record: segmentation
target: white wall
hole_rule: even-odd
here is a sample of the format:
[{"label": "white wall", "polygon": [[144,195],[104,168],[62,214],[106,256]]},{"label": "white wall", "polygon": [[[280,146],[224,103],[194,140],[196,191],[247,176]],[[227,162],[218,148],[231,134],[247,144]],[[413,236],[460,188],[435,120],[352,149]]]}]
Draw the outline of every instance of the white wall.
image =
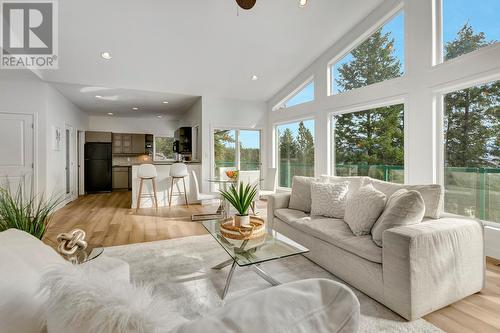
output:
[{"label": "white wall", "polygon": [[[203,112],[202,113],[202,167],[203,191],[209,191],[211,185],[205,180],[212,175],[210,174],[214,164],[213,157],[213,138],[212,133],[213,129],[218,127],[248,129],[262,129],[262,142],[266,142],[268,137],[266,129],[267,127],[267,115],[266,104],[262,102],[245,101],[234,99],[224,99],[208,96],[203,96],[202,103]],[[262,167],[264,170],[267,166],[266,155],[262,154]]]},{"label": "white wall", "polygon": [[155,117],[140,118],[109,116],[89,116],[89,130],[94,131],[109,131],[117,133],[142,133],[158,135],[173,135],[173,133],[179,126],[179,120],[159,119]]},{"label": "white wall", "polygon": [[[295,78],[267,102],[268,116],[268,132],[272,133],[275,124],[307,118],[315,119],[316,140],[315,149],[315,175],[329,173],[330,169],[331,155],[329,139],[329,119],[331,114],[349,111],[357,111],[388,104],[405,103],[405,181],[410,184],[423,183],[442,183],[443,161],[441,106],[442,95],[450,91],[500,79],[500,43],[484,48],[444,63],[433,66],[436,55],[434,44],[434,30],[433,1],[387,0]],[[328,97],[328,65],[333,58],[341,57],[397,12],[400,8],[405,10],[405,58],[406,74],[402,77]],[[315,77],[315,101],[278,111],[270,110],[298,86],[311,76]],[[268,159],[273,162],[273,140],[267,140]],[[493,244],[486,244],[491,254],[494,248],[500,253],[500,241]],[[498,239],[498,236],[493,236],[490,229],[486,230],[487,239]]]},{"label": "white wall", "polygon": [[36,182],[35,187],[35,192],[60,193],[64,192],[65,152],[64,147],[59,151],[53,151],[51,145],[52,135],[51,130],[52,126],[60,126],[63,130],[66,124],[71,124],[76,129],[86,130],[88,126],[88,116],[78,109],[49,84],[42,81],[30,71],[4,70],[0,72],[0,112],[11,113],[21,113],[34,115],[35,153],[34,161]]},{"label": "white wall", "polygon": [[[77,152],[76,139],[78,130],[83,131],[88,130],[88,115],[82,111],[68,100],[55,89],[51,85],[46,85],[46,99],[47,115],[46,120],[47,136],[46,140],[47,144],[46,154],[47,158],[47,182],[46,187],[49,193],[65,193],[66,177],[65,167],[66,165],[66,156],[65,145],[66,141],[65,134],[65,127],[68,126],[72,128],[71,137],[71,161],[73,170],[72,179],[74,190],[74,194],[76,197],[77,185]],[[52,138],[52,131],[53,125],[61,128],[63,132],[63,148],[60,150],[53,150],[51,146]]]}]

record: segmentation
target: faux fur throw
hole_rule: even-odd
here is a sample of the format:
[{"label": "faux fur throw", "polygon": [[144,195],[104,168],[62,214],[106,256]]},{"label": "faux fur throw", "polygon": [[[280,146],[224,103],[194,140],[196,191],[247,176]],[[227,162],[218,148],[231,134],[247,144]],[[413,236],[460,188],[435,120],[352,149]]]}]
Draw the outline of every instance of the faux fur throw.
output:
[{"label": "faux fur throw", "polygon": [[42,278],[41,291],[47,297],[45,318],[47,318],[47,327],[49,332],[114,333],[133,333],[168,332],[172,327],[171,319],[179,324],[179,318],[172,318],[167,305],[163,300],[153,296],[151,287],[143,286],[135,286],[125,281],[118,281],[107,276],[101,271],[87,267],[83,268],[78,266],[66,265],[49,270]]}]

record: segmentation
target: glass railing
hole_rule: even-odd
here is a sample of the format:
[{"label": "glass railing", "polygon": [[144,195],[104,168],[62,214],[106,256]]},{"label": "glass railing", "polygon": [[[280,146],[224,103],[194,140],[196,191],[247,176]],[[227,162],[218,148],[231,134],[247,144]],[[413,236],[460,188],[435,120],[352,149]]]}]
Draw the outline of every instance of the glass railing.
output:
[{"label": "glass railing", "polygon": [[[446,167],[444,171],[445,183],[445,211],[460,215],[479,218],[486,221],[500,222],[500,168],[470,168]],[[404,167],[397,165],[373,165],[340,164],[336,165],[336,176],[365,176],[390,182],[399,183],[404,183]],[[293,175],[314,176],[314,166],[310,163],[303,163],[287,160],[281,160],[279,167],[279,187],[291,187]],[[258,170],[260,162],[249,162],[242,166],[242,170]],[[233,167],[235,162],[223,162],[217,161],[217,167]]]}]

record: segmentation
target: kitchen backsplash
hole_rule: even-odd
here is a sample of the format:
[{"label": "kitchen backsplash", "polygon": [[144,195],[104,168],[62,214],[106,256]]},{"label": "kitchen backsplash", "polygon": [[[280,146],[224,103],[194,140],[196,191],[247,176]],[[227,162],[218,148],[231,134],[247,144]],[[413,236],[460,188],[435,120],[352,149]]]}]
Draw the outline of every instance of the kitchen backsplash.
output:
[{"label": "kitchen backsplash", "polygon": [[115,165],[126,166],[130,165],[134,165],[144,163],[151,163],[152,161],[150,156],[148,155],[140,155],[138,156],[113,156],[112,159],[112,164]]}]

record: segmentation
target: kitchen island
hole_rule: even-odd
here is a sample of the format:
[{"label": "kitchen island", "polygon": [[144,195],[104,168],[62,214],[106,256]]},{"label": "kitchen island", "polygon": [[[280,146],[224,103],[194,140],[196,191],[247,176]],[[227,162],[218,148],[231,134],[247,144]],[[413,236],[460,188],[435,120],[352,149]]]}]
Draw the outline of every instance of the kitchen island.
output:
[{"label": "kitchen island", "polygon": [[[159,207],[168,207],[169,196],[171,183],[171,179],[169,175],[172,163],[152,163],[155,165],[158,175],[156,179],[158,204]],[[185,179],[189,203],[196,203],[196,191],[194,183],[192,179],[192,171],[194,170],[197,176],[199,182],[201,182],[201,163],[197,162],[186,163],[189,175]],[[132,165],[132,208],[136,208],[137,204],[137,197],[139,189],[140,180],[137,176],[139,165]],[[172,199],[172,205],[185,205],[184,195],[181,196],[175,195],[179,192],[184,191],[182,180],[174,183],[174,189]],[[141,198],[141,208],[154,207],[154,198]],[[145,180],[143,184],[143,195],[153,193],[151,181]]]}]

